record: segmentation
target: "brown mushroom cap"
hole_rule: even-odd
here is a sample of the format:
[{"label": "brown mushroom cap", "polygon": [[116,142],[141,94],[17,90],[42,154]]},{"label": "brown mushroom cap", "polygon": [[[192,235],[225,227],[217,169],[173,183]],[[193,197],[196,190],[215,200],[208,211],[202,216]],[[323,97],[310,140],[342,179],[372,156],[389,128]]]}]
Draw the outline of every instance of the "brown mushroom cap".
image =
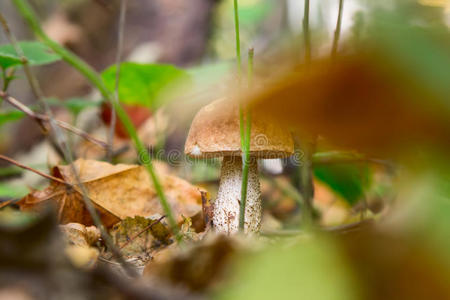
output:
[{"label": "brown mushroom cap", "polygon": [[[209,104],[202,108],[195,116],[188,135],[185,146],[185,153],[191,157],[206,158],[225,156],[241,156],[241,147],[239,117],[239,111],[236,103],[224,99],[220,99]],[[262,158],[280,158],[292,155],[294,151],[294,145],[291,133],[267,116],[258,115],[252,114],[250,150],[251,156]]]}]

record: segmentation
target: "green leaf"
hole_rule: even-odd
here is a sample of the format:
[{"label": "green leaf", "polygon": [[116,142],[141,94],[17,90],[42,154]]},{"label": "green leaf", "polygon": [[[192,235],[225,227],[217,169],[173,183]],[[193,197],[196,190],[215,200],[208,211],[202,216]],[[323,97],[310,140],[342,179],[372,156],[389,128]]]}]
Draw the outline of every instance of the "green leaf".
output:
[{"label": "green leaf", "polygon": [[341,196],[351,205],[353,205],[363,198],[364,192],[367,188],[370,182],[369,178],[370,176],[369,169],[366,164],[335,163],[337,164],[321,165],[314,167],[314,174],[316,178],[327,185],[337,194]]},{"label": "green leaf", "polygon": [[25,113],[24,113],[20,111],[12,110],[13,111],[1,112],[0,115],[0,126],[4,125],[6,123],[18,120],[25,116]]},{"label": "green leaf", "polygon": [[[33,41],[24,41],[18,43],[28,61],[30,65],[39,65],[48,64],[56,61],[60,59],[59,55],[52,53],[48,47],[43,44],[39,42]],[[11,44],[0,45],[0,67],[5,69],[9,67],[22,64],[20,57],[17,54],[14,48]]]},{"label": "green leaf", "polygon": [[[175,89],[181,83],[190,82],[190,77],[186,72],[171,65],[155,64],[143,64],[127,62],[121,64],[120,69],[120,75],[119,98],[121,102],[130,105],[141,105],[154,109],[159,107],[164,101],[165,97],[170,90]],[[114,65],[102,72],[102,77],[109,91],[115,91],[116,66]]]}]

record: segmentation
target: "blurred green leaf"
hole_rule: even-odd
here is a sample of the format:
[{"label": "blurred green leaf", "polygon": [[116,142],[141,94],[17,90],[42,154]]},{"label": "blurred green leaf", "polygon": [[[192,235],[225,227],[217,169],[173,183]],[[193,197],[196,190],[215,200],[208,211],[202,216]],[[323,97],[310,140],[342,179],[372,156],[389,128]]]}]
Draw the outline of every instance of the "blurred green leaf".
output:
[{"label": "blurred green leaf", "polygon": [[316,178],[327,185],[336,193],[341,196],[351,205],[353,205],[359,201],[364,195],[364,191],[368,188],[370,176],[369,169],[366,164],[335,163],[336,164],[320,165],[314,167],[314,174]]},{"label": "blurred green leaf", "polygon": [[50,105],[59,106],[61,106],[67,108],[72,114],[77,115],[82,111],[87,108],[92,107],[97,107],[101,105],[101,101],[91,101],[86,99],[80,98],[71,98],[63,101],[55,98],[48,98],[47,101]]},{"label": "blurred green leaf", "polygon": [[25,116],[25,113],[16,110],[12,110],[10,111],[4,112],[0,112],[0,126],[4,125],[6,123],[16,121],[20,119]]},{"label": "blurred green leaf", "polygon": [[0,183],[0,198],[19,198],[24,196],[29,193],[29,190],[24,186],[14,186],[2,183]]},{"label": "blurred green leaf", "polygon": [[[33,41],[24,41],[18,43],[28,61],[30,65],[39,65],[48,64],[56,61],[60,59],[59,55],[52,53],[48,47],[43,44],[39,42]],[[11,44],[0,45],[0,67],[5,69],[9,67],[22,64],[20,57],[17,54],[14,48]]]},{"label": "blurred green leaf", "polygon": [[245,258],[238,267],[238,271],[233,283],[222,291],[218,299],[244,299],[248,300],[281,299],[299,299],[344,300],[358,299],[358,287],[351,272],[345,263],[344,259],[339,254],[339,250],[332,240],[308,239],[292,247],[278,243],[274,246],[258,254],[253,254]]},{"label": "blurred green leaf", "polygon": [[[121,63],[120,70],[120,77],[119,98],[121,102],[130,105],[142,105],[154,109],[159,107],[163,103],[163,98],[170,89],[175,89],[181,83],[188,82],[190,78],[186,72],[171,65],[155,64],[142,64],[129,62]],[[116,66],[114,65],[102,72],[102,77],[108,89],[114,92],[115,88]]]}]

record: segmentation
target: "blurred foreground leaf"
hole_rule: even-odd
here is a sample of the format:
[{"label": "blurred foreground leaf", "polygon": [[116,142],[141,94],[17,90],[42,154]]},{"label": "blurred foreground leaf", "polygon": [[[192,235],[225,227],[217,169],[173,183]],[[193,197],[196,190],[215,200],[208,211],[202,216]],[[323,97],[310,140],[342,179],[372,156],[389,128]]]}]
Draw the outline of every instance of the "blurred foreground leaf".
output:
[{"label": "blurred foreground leaf", "polygon": [[[56,61],[60,59],[59,55],[52,53],[48,47],[41,43],[36,41],[24,41],[18,43],[24,54],[30,65],[39,65],[48,64]],[[0,67],[5,69],[13,66],[22,64],[21,58],[17,54],[14,48],[11,44],[0,45]]]},{"label": "blurred foreground leaf", "polygon": [[[364,18],[364,29],[359,43],[351,39],[343,42],[343,51],[334,62],[327,58],[314,60],[310,66],[302,65],[290,72],[278,76],[269,85],[266,81],[262,90],[255,95],[242,97],[258,109],[271,113],[280,121],[288,124],[302,133],[321,135],[333,144],[346,149],[355,149],[378,156],[402,157],[420,152],[450,151],[450,102],[448,96],[450,92],[450,32],[448,28],[427,21],[416,16],[409,10],[395,9],[388,10],[372,9]],[[286,56],[286,63],[291,64],[292,58]]]},{"label": "blurred foreground leaf", "polygon": [[358,288],[352,274],[339,254],[339,250],[334,244],[332,240],[314,240],[304,241],[293,247],[286,247],[279,243],[257,255],[253,255],[242,262],[238,271],[238,275],[230,286],[223,290],[218,299],[298,299],[345,300],[358,299]]},{"label": "blurred foreground leaf", "polygon": [[426,102],[433,97],[440,97],[437,93],[431,95],[428,85],[412,85],[406,75],[411,70],[404,70],[401,74],[390,65],[385,65],[379,54],[361,53],[340,58],[333,65],[327,60],[315,62],[307,69],[302,67],[297,71],[279,77],[255,94],[243,97],[262,113],[268,113],[275,117],[279,122],[295,128],[298,132],[321,135],[333,144],[346,149],[353,149],[377,156],[400,156],[418,149],[450,149],[450,126],[448,109],[444,106],[436,104],[440,101]]}]

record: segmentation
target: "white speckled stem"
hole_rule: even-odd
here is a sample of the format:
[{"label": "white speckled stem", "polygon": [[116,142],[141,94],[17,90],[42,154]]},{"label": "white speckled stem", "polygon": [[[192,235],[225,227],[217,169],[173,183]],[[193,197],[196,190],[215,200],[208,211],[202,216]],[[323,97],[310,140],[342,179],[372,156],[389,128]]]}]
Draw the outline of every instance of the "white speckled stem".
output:
[{"label": "white speckled stem", "polygon": [[[224,156],[221,171],[220,184],[217,198],[214,204],[214,210],[213,223],[216,231],[231,234],[238,232],[241,191],[242,169],[242,161],[241,157],[235,156]],[[262,208],[260,186],[258,175],[258,167],[256,158],[252,158],[249,168],[245,222],[245,233],[254,233],[259,232],[261,225]]]}]

